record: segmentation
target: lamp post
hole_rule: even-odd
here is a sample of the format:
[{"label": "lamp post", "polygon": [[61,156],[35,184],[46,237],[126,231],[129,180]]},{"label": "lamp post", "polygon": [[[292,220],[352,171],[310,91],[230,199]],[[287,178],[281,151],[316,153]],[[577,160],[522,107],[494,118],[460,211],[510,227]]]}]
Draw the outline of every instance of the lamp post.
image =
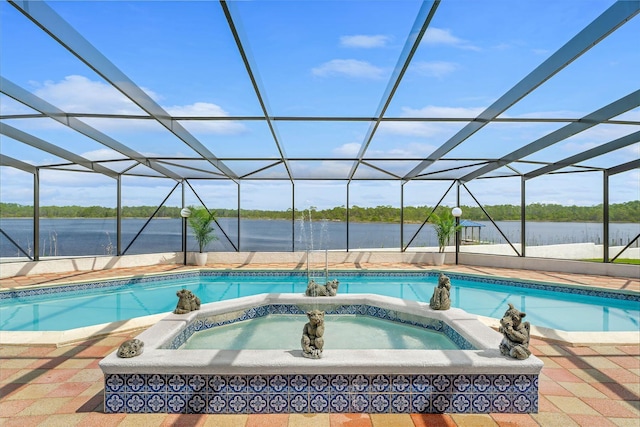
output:
[{"label": "lamp post", "polygon": [[462,214],[462,210],[458,207],[454,207],[451,212],[455,219],[456,226],[455,235],[455,262],[457,266],[459,261],[460,238],[459,234],[460,218]]},{"label": "lamp post", "polygon": [[184,208],[179,212],[183,220],[182,239],[183,263],[183,265],[187,266],[187,218],[189,218],[191,214],[191,210],[188,208]]}]

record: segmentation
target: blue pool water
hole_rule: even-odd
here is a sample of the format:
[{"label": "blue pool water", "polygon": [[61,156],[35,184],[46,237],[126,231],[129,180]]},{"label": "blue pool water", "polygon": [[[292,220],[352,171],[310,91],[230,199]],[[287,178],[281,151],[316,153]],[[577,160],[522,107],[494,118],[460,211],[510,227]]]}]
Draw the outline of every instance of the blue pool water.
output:
[{"label": "blue pool water", "polygon": [[[0,293],[0,329],[7,331],[56,331],[125,320],[133,318],[172,311],[177,303],[176,291],[183,288],[191,290],[205,303],[264,293],[304,293],[307,281],[306,275],[294,273],[264,274],[209,273],[173,276],[168,279],[156,278],[152,280],[142,279],[50,289]],[[593,292],[569,293],[549,290],[552,286],[492,279],[487,282],[480,278],[451,274],[452,287],[451,292],[452,306],[482,316],[501,318],[509,302],[527,314],[526,318],[532,325],[569,331],[638,331],[640,327],[640,301],[637,296],[618,298],[580,294]],[[353,274],[336,272],[330,276],[340,281],[339,293],[371,293],[412,300],[428,302],[437,283],[437,275],[424,273],[416,274],[373,274],[361,273]]]}]

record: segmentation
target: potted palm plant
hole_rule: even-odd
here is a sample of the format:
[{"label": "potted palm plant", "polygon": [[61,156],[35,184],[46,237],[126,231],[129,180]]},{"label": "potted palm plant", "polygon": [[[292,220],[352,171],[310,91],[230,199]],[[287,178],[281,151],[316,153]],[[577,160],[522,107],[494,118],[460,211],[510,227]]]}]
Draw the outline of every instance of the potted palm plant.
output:
[{"label": "potted palm plant", "polygon": [[447,212],[440,215],[432,214],[431,222],[437,235],[439,250],[437,254],[434,254],[434,265],[440,265],[444,264],[445,250],[446,246],[457,231],[461,230],[461,226],[456,224],[456,220],[451,213]]},{"label": "potted palm plant", "polygon": [[211,242],[217,240],[212,223],[214,222],[214,216],[205,207],[199,207],[195,208],[191,208],[191,215],[186,219],[198,244],[199,252],[194,254],[196,265],[202,266],[206,264],[208,254],[204,251],[207,245]]}]

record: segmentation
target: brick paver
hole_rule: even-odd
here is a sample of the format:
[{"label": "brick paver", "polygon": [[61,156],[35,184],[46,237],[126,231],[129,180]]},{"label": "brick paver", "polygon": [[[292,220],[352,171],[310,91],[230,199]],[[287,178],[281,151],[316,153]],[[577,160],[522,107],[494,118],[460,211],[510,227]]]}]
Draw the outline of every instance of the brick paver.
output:
[{"label": "brick paver", "polygon": [[[573,347],[532,339],[530,348],[545,364],[540,379],[539,413],[522,415],[509,414],[459,415],[440,414],[382,415],[355,414],[211,415],[170,415],[156,414],[132,415],[103,413],[102,373],[98,366],[99,360],[139,331],[93,339],[60,348],[17,346],[0,346],[0,426],[36,426],[223,426],[235,427],[260,426],[356,427],[493,426],[640,426],[640,345]],[[443,266],[440,270],[593,286],[605,286],[612,289],[640,290],[640,280],[465,266]],[[63,274],[49,274],[0,280],[0,288],[7,288],[121,277],[186,269],[191,267],[169,265]],[[413,268],[428,268],[432,267],[389,264],[363,264],[358,267],[368,269]],[[297,266],[273,264],[251,267],[293,269]],[[236,265],[210,265],[211,268],[242,268]],[[357,267],[353,265],[331,265],[335,269]]]}]

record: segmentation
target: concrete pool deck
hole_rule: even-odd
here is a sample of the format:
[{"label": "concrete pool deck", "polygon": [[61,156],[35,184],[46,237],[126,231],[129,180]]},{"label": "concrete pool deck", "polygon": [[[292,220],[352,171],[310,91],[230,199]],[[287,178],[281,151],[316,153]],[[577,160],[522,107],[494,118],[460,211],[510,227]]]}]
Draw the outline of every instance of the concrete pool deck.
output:
[{"label": "concrete pool deck", "polygon": [[[97,364],[102,358],[116,349],[125,340],[138,335],[140,331],[112,335],[58,348],[51,346],[0,346],[0,423],[4,426],[74,426],[139,426],[304,426],[479,426],[512,425],[533,426],[637,426],[640,415],[640,345],[594,345],[579,347],[558,344],[540,339],[533,339],[530,348],[544,363],[540,379],[539,414],[430,415],[416,414],[332,414],[230,415],[144,415],[104,414],[103,374]],[[537,271],[449,265],[439,267],[404,264],[363,263],[358,265],[330,265],[330,268],[394,269],[434,269],[451,272],[488,275],[640,292],[640,279],[620,278]],[[0,286],[4,289],[17,287],[99,279],[185,270],[194,268],[172,265],[157,265],[124,269],[21,276],[0,280]],[[282,264],[265,264],[255,268],[301,269],[305,267]],[[211,264],[206,268],[243,268],[239,265]]]}]

